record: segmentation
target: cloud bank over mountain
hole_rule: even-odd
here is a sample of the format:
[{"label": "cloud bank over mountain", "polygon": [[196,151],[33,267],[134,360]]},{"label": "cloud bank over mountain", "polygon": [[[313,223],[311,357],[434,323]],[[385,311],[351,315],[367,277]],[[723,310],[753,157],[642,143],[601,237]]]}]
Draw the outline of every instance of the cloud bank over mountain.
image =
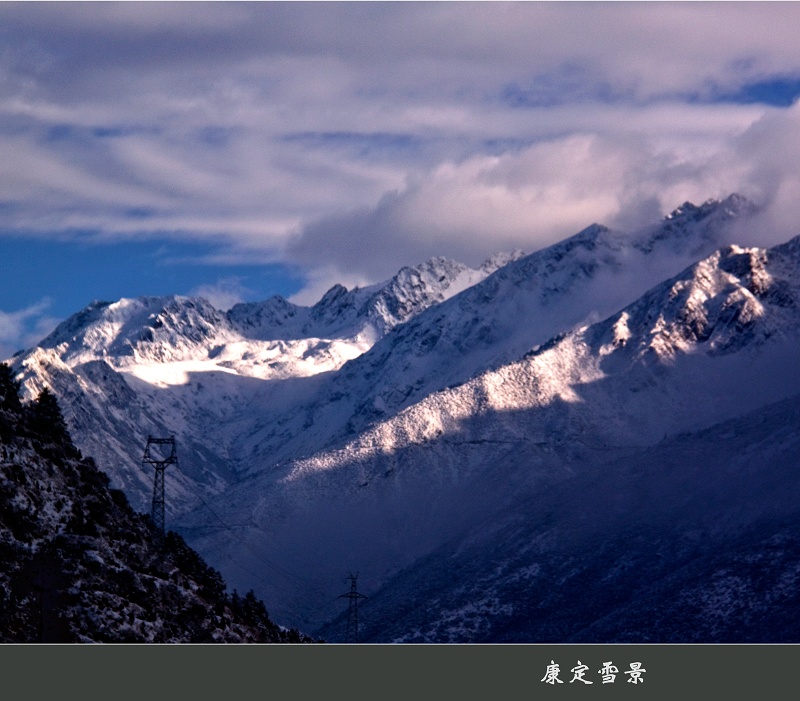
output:
[{"label": "cloud bank over mountain", "polygon": [[593,221],[632,230],[683,200],[700,201],[735,191],[775,207],[764,230],[776,231],[772,244],[791,236],[799,185],[794,166],[800,137],[800,108],[792,103],[800,88],[800,50],[794,37],[800,10],[792,4],[624,5],[502,3],[441,5],[377,3],[330,6],[325,4],[133,3],[85,6],[68,3],[0,7],[0,146],[6,155],[0,167],[0,231],[6,235],[101,241],[170,239],[215,245],[216,255],[197,254],[198,263],[278,263],[300,268],[308,284],[294,300],[313,304],[334,281],[364,284],[387,278],[399,267],[439,254],[476,264],[496,250],[541,249]]}]

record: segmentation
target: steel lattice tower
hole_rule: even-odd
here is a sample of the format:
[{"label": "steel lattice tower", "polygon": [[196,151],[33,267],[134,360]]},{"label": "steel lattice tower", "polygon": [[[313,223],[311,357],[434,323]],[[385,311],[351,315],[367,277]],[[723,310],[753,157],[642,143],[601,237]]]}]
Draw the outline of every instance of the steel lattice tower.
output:
[{"label": "steel lattice tower", "polygon": [[[174,437],[164,438],[155,438],[149,435],[143,459],[143,465],[148,464],[155,468],[155,474],[151,513],[151,517],[158,533],[163,537],[165,530],[165,504],[164,471],[168,465],[177,464],[177,457]],[[168,446],[165,448],[158,448],[152,451],[151,446]]]},{"label": "steel lattice tower", "polygon": [[358,600],[367,598],[366,596],[357,592],[357,575],[350,574],[346,581],[349,580],[351,583],[350,591],[337,597],[349,599],[348,617],[345,640],[346,643],[358,643]]}]

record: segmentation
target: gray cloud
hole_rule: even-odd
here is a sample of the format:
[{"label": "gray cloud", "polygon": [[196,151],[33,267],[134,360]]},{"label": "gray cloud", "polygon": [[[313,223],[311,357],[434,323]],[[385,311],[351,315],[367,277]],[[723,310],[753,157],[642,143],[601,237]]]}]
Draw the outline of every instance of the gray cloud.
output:
[{"label": "gray cloud", "polygon": [[[596,221],[628,230],[649,224],[687,199],[697,202],[738,191],[765,205],[777,205],[781,189],[794,193],[796,157],[792,148],[780,152],[783,140],[800,140],[799,105],[789,110],[774,110],[759,119],[750,108],[711,108],[705,119],[693,108],[666,107],[625,113],[615,109],[614,119],[597,119],[595,131],[539,141],[530,146],[500,155],[478,155],[456,162],[446,162],[381,199],[375,207],[329,217],[306,226],[286,251],[293,259],[312,266],[335,266],[336,272],[364,273],[371,279],[387,276],[400,263],[409,264],[444,251],[474,265],[497,250],[538,250]],[[786,193],[781,198],[784,220],[797,215],[797,199]],[[672,123],[650,134],[641,124],[646,121]],[[785,231],[774,227],[768,238],[774,243],[780,240]]]},{"label": "gray cloud", "polygon": [[17,233],[70,235],[76,232],[107,238],[173,235],[227,242],[229,259],[285,260],[304,265],[314,291],[331,279],[370,282],[430,255],[447,255],[473,264],[498,249],[537,248],[597,220],[630,228],[683,202],[745,190],[774,205],[767,229],[790,228],[799,187],[791,162],[798,141],[797,110],[708,101],[758,81],[800,76],[800,5],[781,3],[154,3],[1,3],[0,12],[0,229]]}]

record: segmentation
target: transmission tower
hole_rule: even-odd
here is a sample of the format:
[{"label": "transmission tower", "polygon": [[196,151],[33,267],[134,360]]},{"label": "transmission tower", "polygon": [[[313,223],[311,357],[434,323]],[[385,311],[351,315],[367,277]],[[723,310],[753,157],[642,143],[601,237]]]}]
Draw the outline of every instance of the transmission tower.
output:
[{"label": "transmission tower", "polygon": [[357,592],[357,575],[350,574],[346,581],[349,580],[351,583],[350,591],[337,597],[349,599],[349,605],[345,641],[347,643],[358,643],[358,600],[367,598],[366,596]]},{"label": "transmission tower", "polygon": [[[155,469],[155,474],[151,514],[152,519],[158,533],[163,537],[165,530],[165,505],[164,472],[168,465],[177,464],[177,457],[174,437],[164,438],[156,438],[149,435],[143,459],[143,466],[147,464],[152,465]],[[160,446],[154,450],[152,446]]]}]

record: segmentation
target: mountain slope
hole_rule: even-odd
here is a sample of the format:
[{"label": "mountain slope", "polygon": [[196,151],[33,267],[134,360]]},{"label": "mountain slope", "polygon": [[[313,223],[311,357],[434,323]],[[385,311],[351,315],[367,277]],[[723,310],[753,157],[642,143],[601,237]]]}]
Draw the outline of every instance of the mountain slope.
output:
[{"label": "mountain slope", "polygon": [[709,253],[730,235],[730,227],[746,220],[754,211],[750,203],[735,195],[722,202],[710,201],[699,207],[687,203],[659,224],[628,235],[596,224],[565,241],[509,263],[490,276],[453,297],[428,308],[392,330],[365,353],[343,365],[339,371],[321,378],[319,383],[292,384],[286,389],[301,401],[279,401],[280,411],[266,410],[249,431],[242,474],[252,474],[280,462],[339,445],[438,390],[464,382],[474,375],[512,360],[556,334],[582,322],[612,313],[658,282],[696,260],[697,250]]},{"label": "mountain slope", "polygon": [[[383,422],[379,422],[338,448],[287,463],[244,481],[213,502],[214,510],[247,522],[240,539],[296,572],[306,572],[306,597],[295,589],[290,596],[270,590],[270,599],[309,629],[334,611],[311,595],[344,568],[367,572],[375,588],[434,549],[510,506],[522,491],[538,501],[537,492],[591,471],[610,470],[613,463],[652,447],[665,437],[700,430],[800,392],[800,238],[769,250],[726,247],[660,285],[610,318],[553,339],[517,361],[486,372],[460,385],[434,393]],[[217,533],[207,513],[200,510],[181,519],[181,528],[202,551],[224,551],[232,561],[219,564],[233,581],[248,581],[235,564],[241,544],[229,533]],[[265,579],[282,576],[266,569]]]},{"label": "mountain slope", "polygon": [[[367,642],[797,643],[800,639],[797,615],[800,610],[800,509],[797,504],[800,446],[800,394],[704,430],[666,439],[655,446],[586,471],[548,489],[519,494],[516,501],[413,564],[369,596],[361,609],[361,639]],[[339,618],[320,630],[334,641],[340,638],[344,622]]]},{"label": "mountain slope", "polygon": [[401,322],[490,274],[498,266],[522,254],[489,259],[478,271],[440,257],[404,270],[382,285],[348,291],[340,286],[332,288],[315,307],[303,308],[276,297],[263,303],[238,305],[224,314],[202,299],[178,297],[126,299],[113,303],[95,302],[60,325],[34,349],[12,361],[30,398],[47,385],[64,400],[66,418],[80,446],[110,468],[114,484],[123,488],[138,508],[145,509],[150,491],[150,477],[141,470],[139,459],[148,435],[179,435],[182,470],[168,477],[169,505],[174,514],[198,500],[196,494],[216,494],[237,479],[237,472],[254,460],[247,445],[241,455],[241,439],[254,431],[253,424],[271,420],[285,408],[312,396],[319,382],[315,376],[332,372],[370,347],[382,335]]},{"label": "mountain slope", "polygon": [[311,641],[294,630],[284,631],[271,621],[262,603],[250,593],[243,598],[226,594],[224,580],[172,531],[161,542],[148,519],[132,511],[123,493],[108,488],[108,477],[96,468],[91,458],[83,458],[71,441],[54,398],[47,391],[29,405],[21,404],[8,366],[0,365],[0,610],[0,639],[4,642],[292,642]]},{"label": "mountain slope", "polygon": [[729,234],[730,224],[744,220],[755,210],[746,200],[734,195],[721,202],[709,201],[698,207],[686,202],[661,223],[627,235],[596,224],[561,242],[510,264],[455,299],[426,311],[344,370],[352,374],[368,374],[391,367],[395,372],[379,393],[371,393],[356,408],[355,414],[374,418],[375,410],[393,412],[427,393],[467,380],[476,373],[515,359],[532,347],[578,324],[607,316],[645,292],[648,288],[714,251]]},{"label": "mountain slope", "polygon": [[277,297],[259,304],[238,305],[225,315],[203,300],[183,298],[149,298],[94,304],[61,325],[39,347],[13,361],[29,397],[47,385],[63,398],[67,419],[79,444],[111,468],[113,482],[124,489],[138,508],[146,508],[150,479],[141,471],[138,456],[149,434],[178,435],[184,468],[169,479],[169,503],[175,515],[195,503],[194,490],[205,496],[222,492],[241,477],[339,443],[438,389],[465,381],[476,373],[518,357],[532,346],[594,314],[608,314],[666,275],[676,273],[689,257],[728,235],[729,225],[750,215],[753,206],[735,195],[697,207],[687,203],[661,223],[630,236],[595,225],[566,241],[523,258],[520,254],[492,259],[476,271],[440,258],[402,271],[384,285],[350,292],[335,286],[312,308],[299,308]]},{"label": "mountain slope", "polygon": [[[132,300],[88,311],[14,364],[31,393],[47,383],[66,401],[68,420],[88,446],[96,442],[115,480],[146,509],[152,475],[141,470],[138,459],[148,434],[177,434],[181,467],[168,473],[168,519],[240,589],[256,588],[280,619],[312,631],[335,617],[342,604],[336,598],[344,573],[359,570],[365,593],[400,587],[423,566],[484,524],[489,534],[522,507],[522,496],[539,505],[541,496],[632,462],[663,440],[696,433],[800,392],[800,363],[797,356],[800,267],[797,240],[772,249],[720,247],[754,210],[750,204],[734,195],[725,201],[683,206],[659,223],[630,235],[595,225],[560,243],[526,257],[513,257],[485,278],[438,259],[399,274],[388,284],[365,290],[334,288],[314,308],[298,308],[280,299],[235,308],[225,316],[199,299]],[[376,640],[404,634],[387,630],[370,632]],[[485,562],[475,562],[476,587]]]}]

